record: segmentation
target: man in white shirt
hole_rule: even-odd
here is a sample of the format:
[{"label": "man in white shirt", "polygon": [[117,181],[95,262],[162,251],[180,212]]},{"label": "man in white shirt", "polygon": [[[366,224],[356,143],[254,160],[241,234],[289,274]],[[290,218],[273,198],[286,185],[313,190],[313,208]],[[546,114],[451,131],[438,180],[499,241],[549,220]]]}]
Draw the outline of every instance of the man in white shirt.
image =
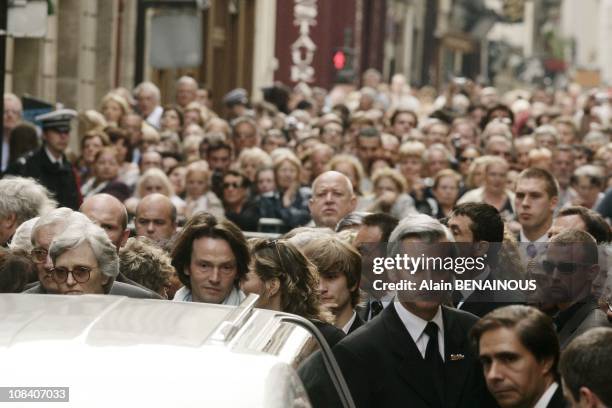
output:
[{"label": "man in white shirt", "polygon": [[[399,294],[394,303],[381,312],[379,316],[357,331],[341,340],[334,348],[334,353],[357,407],[396,407],[400,406],[421,407],[460,407],[471,408],[495,406],[494,401],[487,391],[481,369],[469,343],[467,334],[477,319],[475,315],[443,306],[450,294],[445,291],[415,290]],[[452,235],[439,221],[423,214],[405,217],[391,234],[387,251],[387,259],[405,255],[414,256],[450,256]],[[439,283],[450,281],[452,271],[445,269],[439,270],[419,269],[404,275],[419,287],[419,283],[426,280]],[[400,270],[392,271],[401,274]]]},{"label": "man in white shirt", "polygon": [[520,237],[520,243],[527,243],[546,242],[548,237],[547,234],[552,224],[553,215],[558,202],[558,193],[559,189],[558,184],[553,175],[549,172],[545,170],[537,168],[528,168],[519,174],[516,184],[515,205],[517,213],[517,219],[521,226]]},{"label": "man in white shirt", "polygon": [[478,321],[471,331],[471,335],[477,347],[488,388],[502,408],[562,408],[566,405],[560,385],[557,369],[560,352],[559,344],[552,320],[542,312],[532,307],[520,305],[513,305],[494,310]]},{"label": "man in white shirt", "polygon": [[210,213],[200,212],[190,218],[177,237],[171,253],[172,259],[172,264],[177,272],[181,281],[185,286],[177,291],[173,300],[178,301],[199,302],[238,306],[245,297],[238,284],[247,275],[250,258],[247,242],[243,234],[237,226],[228,220],[219,220]]},{"label": "man in white shirt", "polygon": [[134,96],[137,102],[137,107],[140,114],[144,120],[156,129],[160,129],[160,125],[161,117],[163,113],[163,109],[160,105],[161,96],[159,88],[151,82],[143,82],[134,89]]},{"label": "man in white shirt", "polygon": [[554,212],[558,202],[559,189],[557,181],[551,173],[545,170],[537,168],[527,168],[520,173],[516,181],[515,204],[517,219],[521,227],[518,238],[520,244],[520,251],[522,259],[528,273],[539,274],[543,273],[539,269],[540,258],[545,250],[545,245],[548,240],[548,232],[552,224]]}]

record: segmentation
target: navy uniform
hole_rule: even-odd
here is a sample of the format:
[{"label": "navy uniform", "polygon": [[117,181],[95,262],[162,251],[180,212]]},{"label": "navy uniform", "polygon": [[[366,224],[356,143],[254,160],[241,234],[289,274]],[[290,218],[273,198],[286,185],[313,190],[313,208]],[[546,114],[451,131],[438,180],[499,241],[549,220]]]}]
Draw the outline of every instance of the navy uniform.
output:
[{"label": "navy uniform", "polygon": [[[15,175],[34,178],[48,189],[54,196],[60,206],[78,210],[82,200],[80,193],[80,184],[73,166],[62,152],[59,158],[54,157],[45,143],[39,150],[31,152],[23,156],[7,169],[6,174]],[[41,122],[45,141],[48,132],[53,131],[61,134],[70,132],[70,123],[77,115],[76,110],[63,109],[37,116],[36,120]]]}]

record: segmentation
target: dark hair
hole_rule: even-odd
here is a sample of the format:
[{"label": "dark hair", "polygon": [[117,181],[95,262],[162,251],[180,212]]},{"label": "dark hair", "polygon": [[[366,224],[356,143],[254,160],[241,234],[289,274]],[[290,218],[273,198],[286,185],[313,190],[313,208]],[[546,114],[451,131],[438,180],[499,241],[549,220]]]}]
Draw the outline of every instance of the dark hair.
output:
[{"label": "dark hair", "polygon": [[247,178],[245,174],[237,170],[229,170],[223,174],[223,179],[228,176],[240,177],[241,179],[241,187],[245,188],[249,188],[251,183],[249,179]]},{"label": "dark hair", "polygon": [[14,162],[22,155],[38,148],[39,146],[39,141],[35,127],[27,123],[21,123],[13,128],[10,133],[10,144],[9,155],[10,163]]},{"label": "dark hair", "polygon": [[176,112],[179,119],[179,122],[181,129],[184,125],[184,116],[183,111],[179,106],[174,104],[169,104],[171,105],[165,105],[163,108],[162,116],[163,118],[163,114],[167,111],[174,111]]},{"label": "dark hair", "polygon": [[22,292],[27,284],[36,278],[36,269],[35,265],[27,255],[21,251],[12,252],[6,249],[0,248],[0,293],[18,293]]},{"label": "dark hair", "polygon": [[232,146],[227,143],[223,141],[217,141],[209,144],[206,151],[207,157],[209,157],[211,153],[218,150],[222,150],[224,149],[229,151],[231,156],[232,150]]},{"label": "dark hair", "polygon": [[345,243],[336,237],[332,236],[327,236],[310,241],[301,249],[304,254],[317,268],[320,275],[331,275],[340,274],[346,276],[346,284],[349,289],[354,288],[350,293],[352,307],[356,307],[360,300],[360,293],[359,288],[361,277],[361,255],[351,246]]},{"label": "dark hair", "polygon": [[364,217],[362,221],[362,225],[372,227],[378,227],[382,232],[381,242],[388,242],[391,233],[399,223],[398,219],[388,214],[382,213],[371,214]]},{"label": "dark hair", "polygon": [[522,305],[511,305],[496,309],[482,317],[471,329],[470,336],[476,349],[479,350],[479,342],[484,333],[502,328],[514,330],[522,345],[540,362],[550,357],[553,361],[551,372],[556,380],[558,380],[558,367],[560,348],[555,328],[551,318],[534,307]]},{"label": "dark hair", "polygon": [[539,179],[545,181],[545,188],[546,192],[550,198],[554,197],[559,195],[559,188],[558,183],[554,176],[548,171],[540,168],[531,167],[524,170],[518,175],[516,184],[523,178],[528,179]]},{"label": "dark hair", "polygon": [[490,243],[502,243],[504,235],[504,226],[502,218],[499,212],[494,206],[484,203],[465,203],[456,206],[452,212],[451,216],[466,216],[471,220],[470,227],[474,241],[486,241]]},{"label": "dark hair", "polygon": [[185,273],[185,269],[190,265],[194,241],[204,237],[223,240],[228,243],[235,257],[237,266],[237,274],[235,283],[236,287],[243,278],[247,275],[250,256],[247,242],[241,230],[233,223],[227,219],[219,220],[212,214],[204,212],[198,212],[188,220],[176,238],[174,245],[171,252],[172,264],[177,272],[180,280],[185,286],[191,289],[189,276]]},{"label": "dark hair", "polygon": [[131,143],[130,135],[126,130],[116,127],[109,127],[104,128],[104,131],[109,137],[111,143],[116,144],[119,140],[123,140],[123,144],[127,149],[127,153],[125,161],[127,162],[131,162],[133,158],[133,151],[134,149]]},{"label": "dark hair", "polygon": [[515,120],[514,114],[510,108],[504,104],[500,103],[488,109],[485,115],[482,120],[481,127],[484,129],[488,123],[492,121],[492,114],[496,111],[500,110],[506,112],[510,121],[513,125]]},{"label": "dark hair", "polygon": [[586,387],[598,397],[605,406],[612,406],[612,329],[602,327],[591,329],[572,340],[562,354],[560,364],[560,369],[565,385],[577,402],[580,398],[580,387]]},{"label": "dark hair", "polygon": [[275,279],[279,279],[281,299],[281,311],[298,315],[308,319],[315,319],[325,321],[329,321],[331,317],[328,312],[321,304],[318,288],[318,278],[316,266],[311,262],[304,255],[294,244],[286,240],[252,239],[250,243],[255,273],[265,282]]},{"label": "dark hair", "polygon": [[394,111],[390,119],[390,123],[392,127],[393,126],[398,116],[402,114],[408,114],[412,116],[414,118],[415,122],[415,128],[418,127],[418,117],[414,111],[405,109],[399,109]]},{"label": "dark hair", "polygon": [[598,244],[609,243],[612,233],[609,225],[600,214],[593,210],[580,206],[572,206],[570,207],[562,208],[557,214],[557,218],[567,216],[575,215],[579,216],[586,226],[586,231],[593,236]]}]

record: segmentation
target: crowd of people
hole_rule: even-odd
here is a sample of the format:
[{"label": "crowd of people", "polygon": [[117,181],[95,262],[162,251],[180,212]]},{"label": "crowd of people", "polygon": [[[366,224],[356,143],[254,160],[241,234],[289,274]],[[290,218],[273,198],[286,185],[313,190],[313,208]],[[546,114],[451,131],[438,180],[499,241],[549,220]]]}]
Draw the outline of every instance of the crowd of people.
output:
[{"label": "crowd of people", "polygon": [[[248,293],[259,294],[258,307],[296,314],[312,321],[332,348],[357,406],[481,407],[612,407],[612,252],[610,248],[612,209],[612,94],[573,85],[561,90],[542,89],[502,91],[470,82],[454,81],[439,95],[431,88],[412,89],[401,74],[386,84],[376,70],[367,70],[358,89],[340,85],[329,91],[301,84],[292,89],[279,83],[262,90],[264,100],[251,102],[245,89],[235,89],[223,97],[223,112],[212,111],[211,92],[186,75],[177,81],[174,103],[162,106],[159,88],[151,82],[140,83],[132,92],[118,87],[102,98],[98,111],[61,109],[37,117],[38,127],[23,120],[21,100],[13,94],[4,94],[4,125],[0,193],[0,293],[103,294],[176,301],[239,305]],[[486,257],[485,270],[460,273],[450,270],[417,269],[410,279],[440,282],[532,280],[536,288],[504,291],[481,288],[402,293],[374,288],[373,260],[408,253],[416,258],[429,250],[437,256]],[[333,406],[333,401],[320,401],[322,393],[309,395],[323,406]]]}]

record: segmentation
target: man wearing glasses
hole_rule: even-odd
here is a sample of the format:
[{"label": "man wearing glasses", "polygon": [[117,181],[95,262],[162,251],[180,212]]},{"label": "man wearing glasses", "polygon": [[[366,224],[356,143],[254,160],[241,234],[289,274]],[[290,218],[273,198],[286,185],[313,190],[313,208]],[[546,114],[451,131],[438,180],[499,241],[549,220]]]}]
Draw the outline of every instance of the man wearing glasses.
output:
[{"label": "man wearing glasses", "polygon": [[552,237],[542,264],[542,268],[547,278],[544,302],[554,305],[555,314],[554,321],[562,349],[574,338],[590,328],[609,325],[605,315],[598,307],[597,302],[591,291],[592,283],[599,271],[597,245],[595,239],[589,234],[581,230],[568,229]]},{"label": "man wearing glasses", "polygon": [[260,218],[258,208],[253,202],[249,200],[248,193],[249,182],[245,175],[237,171],[229,170],[223,177],[223,193],[222,197],[225,210],[226,218],[233,222],[243,231],[257,231],[259,218]]}]

